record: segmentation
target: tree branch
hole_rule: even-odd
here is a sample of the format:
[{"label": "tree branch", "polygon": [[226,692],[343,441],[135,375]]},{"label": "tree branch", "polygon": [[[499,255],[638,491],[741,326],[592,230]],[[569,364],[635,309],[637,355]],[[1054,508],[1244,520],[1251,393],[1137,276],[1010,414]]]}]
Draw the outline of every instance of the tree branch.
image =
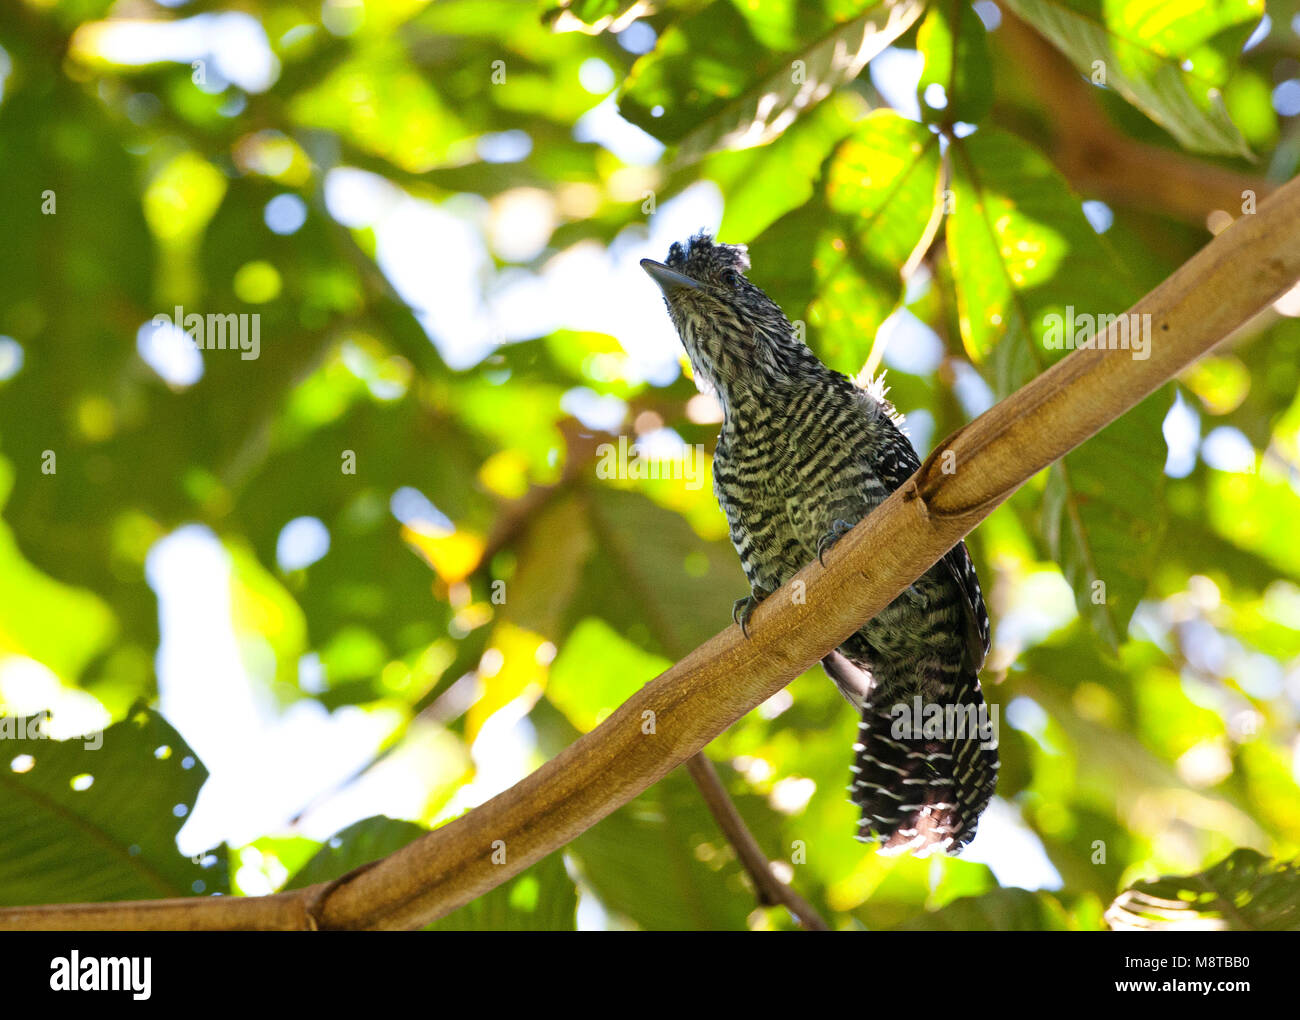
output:
[{"label": "tree branch", "polygon": [[[604,722],[514,786],[465,815],[336,883],[278,896],[11,908],[0,911],[0,928],[108,929],[289,928],[363,929],[419,927],[464,905],[556,850],[643,791],[813,664],[888,604],[1025,481],[1110,423],[1271,304],[1300,278],[1300,178],[1281,187],[1252,215],[1241,217],[1129,312],[1151,316],[1153,335],[1149,359],[1133,360],[1128,351],[1097,347],[1075,351],[941,444],[914,476],[829,551],[825,568],[814,562],[754,611],[747,640],[735,625],[718,634],[632,696]],[[947,450],[955,454],[957,471],[946,475],[936,463]]]}]

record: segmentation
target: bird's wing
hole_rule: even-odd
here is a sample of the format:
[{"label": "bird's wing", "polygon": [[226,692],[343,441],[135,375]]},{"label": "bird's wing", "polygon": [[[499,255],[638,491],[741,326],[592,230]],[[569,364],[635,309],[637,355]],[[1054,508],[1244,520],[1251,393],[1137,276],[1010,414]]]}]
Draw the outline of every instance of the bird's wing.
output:
[{"label": "bird's wing", "polygon": [[[942,562],[964,596],[966,641],[972,668],[977,672],[981,668],[990,648],[990,624],[976,572],[964,542],[960,542],[942,558]],[[889,430],[890,440],[879,461],[882,480],[890,491],[897,489],[922,465],[908,438],[896,428]]]},{"label": "bird's wing", "polygon": [[887,426],[886,433],[887,439],[878,451],[878,455],[873,467],[877,471],[886,490],[891,493],[900,487],[921,467],[921,461],[908,437],[889,420],[885,418],[881,424]]},{"label": "bird's wing", "polygon": [[977,672],[981,668],[990,648],[990,624],[976,571],[964,542],[959,542],[941,559],[964,596],[965,609],[966,641],[972,668]]}]

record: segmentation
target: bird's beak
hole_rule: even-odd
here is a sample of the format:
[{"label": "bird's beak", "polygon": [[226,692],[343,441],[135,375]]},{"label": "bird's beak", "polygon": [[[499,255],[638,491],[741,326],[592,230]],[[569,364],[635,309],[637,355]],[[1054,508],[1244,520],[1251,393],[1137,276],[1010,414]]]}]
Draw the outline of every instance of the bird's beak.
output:
[{"label": "bird's beak", "polygon": [[675,271],[662,264],[649,259],[642,259],[639,264],[659,286],[666,296],[671,296],[674,291],[683,290],[700,290],[700,284],[686,276]]}]

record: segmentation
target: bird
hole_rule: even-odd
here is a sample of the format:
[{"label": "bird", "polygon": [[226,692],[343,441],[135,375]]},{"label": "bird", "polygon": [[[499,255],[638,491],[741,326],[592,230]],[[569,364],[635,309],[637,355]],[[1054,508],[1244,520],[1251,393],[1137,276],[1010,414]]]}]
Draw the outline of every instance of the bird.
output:
[{"label": "bird", "polygon": [[[824,561],[825,552],[921,466],[880,377],[861,385],[822,363],[776,303],[747,276],[751,264],[746,245],[720,243],[703,231],[671,245],[665,263],[643,258],[639,264],[658,286],[701,391],[715,393],[724,415],[713,459],[714,490],[751,591],[735,603],[732,615],[746,636],[753,609],[814,558]],[[957,854],[969,843],[997,785],[996,714],[990,726],[978,675],[988,653],[990,625],[976,571],[964,542],[960,542],[896,599],[821,661],[826,673],[861,715],[848,791],[861,812],[856,837],[887,855]]]}]

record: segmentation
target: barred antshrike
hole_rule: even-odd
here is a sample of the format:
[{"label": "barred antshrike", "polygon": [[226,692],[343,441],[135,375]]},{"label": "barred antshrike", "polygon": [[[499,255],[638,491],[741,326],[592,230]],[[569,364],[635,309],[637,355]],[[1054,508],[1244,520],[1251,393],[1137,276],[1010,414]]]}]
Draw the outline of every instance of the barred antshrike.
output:
[{"label": "barred antshrike", "polygon": [[[866,390],[821,363],[776,304],[744,275],[750,264],[745,247],[718,243],[703,232],[671,248],[665,265],[646,259],[640,264],[658,284],[701,387],[715,391],[725,414],[714,457],[715,491],[753,595],[737,601],[733,614],[745,629],[754,607],[825,550],[904,482],[921,465],[878,381]],[[862,812],[857,838],[882,840],[881,852],[957,852],[970,840],[996,785],[998,758],[988,727],[962,724],[986,713],[978,675],[989,647],[989,623],[976,573],[964,543],[959,543],[898,598],[822,660],[825,671],[862,714],[850,793]],[[913,714],[922,705],[927,725]]]}]

